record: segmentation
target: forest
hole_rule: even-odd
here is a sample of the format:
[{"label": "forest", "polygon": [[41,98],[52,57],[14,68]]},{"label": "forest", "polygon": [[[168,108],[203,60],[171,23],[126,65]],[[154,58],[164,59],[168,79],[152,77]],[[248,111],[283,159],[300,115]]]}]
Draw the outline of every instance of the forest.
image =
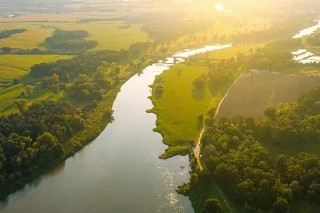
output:
[{"label": "forest", "polygon": [[28,30],[24,29],[13,29],[11,30],[5,30],[0,32],[0,39],[3,39],[8,38],[13,35],[15,34],[22,33]]},{"label": "forest", "polygon": [[[246,212],[257,212],[273,210],[275,212],[292,212],[296,205],[302,202],[313,203],[320,203],[320,158],[314,153],[299,152],[300,147],[320,145],[320,134],[319,130],[320,122],[320,86],[302,95],[296,103],[283,104],[279,109],[269,108],[265,111],[265,118],[256,121],[249,117],[238,116],[232,119],[222,118],[214,121],[212,110],[210,114],[211,118],[206,121],[207,128],[202,141],[202,155],[201,159],[204,165],[204,170],[197,173],[192,173],[190,183],[180,186],[179,191],[190,195],[201,183],[217,183],[226,192],[228,197],[240,206]],[[211,212],[207,209],[215,208],[217,212],[221,211],[221,203],[213,203],[212,198],[207,200],[204,211]],[[282,154],[290,147],[296,147],[296,154],[288,155]],[[276,147],[281,151],[277,153],[268,149],[268,145]],[[308,209],[298,209],[303,212]]]},{"label": "forest", "polygon": [[97,46],[98,45],[97,41],[88,40],[84,39],[90,36],[88,32],[83,30],[75,31],[68,31],[56,30],[52,36],[47,38],[43,44],[44,48],[45,46],[49,52],[68,54],[75,54],[79,53],[84,52]]},{"label": "forest", "polygon": [[[27,182],[32,180],[40,174],[72,155],[100,133],[105,124],[112,120],[112,113],[111,108],[116,92],[125,81],[137,72],[142,65],[131,61],[138,60],[142,52],[146,51],[150,43],[136,43],[127,50],[114,51],[108,50],[85,53],[72,58],[49,63],[41,63],[32,67],[29,77],[40,80],[36,85],[26,85],[25,90],[14,103],[20,112],[7,115],[0,115],[0,199],[4,198],[11,192],[22,186]],[[48,100],[31,102],[27,99],[36,91],[47,90],[57,93],[63,91],[65,95],[64,99],[57,101]],[[103,102],[105,105],[102,111],[98,110],[102,115],[94,114],[98,104]],[[99,123],[91,122],[95,118],[104,120]]]}]

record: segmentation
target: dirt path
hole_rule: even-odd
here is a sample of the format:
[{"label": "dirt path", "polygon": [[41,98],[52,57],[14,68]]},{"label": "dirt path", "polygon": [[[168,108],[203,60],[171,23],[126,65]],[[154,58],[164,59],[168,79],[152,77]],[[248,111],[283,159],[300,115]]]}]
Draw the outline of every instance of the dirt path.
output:
[{"label": "dirt path", "polygon": [[229,88],[222,99],[221,100],[216,110],[214,117],[214,119],[216,118],[218,114],[223,103],[227,97],[230,92],[239,80],[243,75],[241,74],[234,82]]},{"label": "dirt path", "polygon": [[[197,162],[197,165],[200,171],[203,170],[203,167],[200,160],[200,156],[201,144],[202,137],[205,131],[206,126],[203,127],[198,140],[196,146],[194,150],[194,154]],[[234,86],[242,76],[241,74],[234,82],[230,87],[221,100],[217,108],[215,113],[214,118],[216,118],[218,114],[222,104],[227,97],[229,93]]]},{"label": "dirt path", "polygon": [[204,126],[201,132],[195,148],[194,150],[194,154],[197,162],[197,165],[200,171],[204,169],[203,168],[201,164],[200,157],[201,141],[204,131],[205,133],[205,128]]}]

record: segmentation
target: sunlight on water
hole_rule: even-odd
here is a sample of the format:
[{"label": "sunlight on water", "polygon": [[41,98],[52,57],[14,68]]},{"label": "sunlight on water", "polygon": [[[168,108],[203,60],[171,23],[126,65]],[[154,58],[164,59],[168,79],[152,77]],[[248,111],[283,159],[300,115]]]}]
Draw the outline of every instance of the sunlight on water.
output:
[{"label": "sunlight on water", "polygon": [[212,45],[206,46],[202,48],[191,50],[187,50],[183,52],[179,52],[174,54],[173,57],[182,58],[187,58],[196,54],[203,53],[211,51],[223,49],[232,47],[232,44],[227,44],[223,45]]},{"label": "sunlight on water", "polygon": [[320,63],[320,56],[316,56],[312,53],[308,51],[305,49],[299,49],[296,51],[291,52],[291,53],[293,56],[293,60],[299,63],[303,64]]},{"label": "sunlight on water", "polygon": [[312,34],[317,30],[319,29],[320,25],[320,21],[318,21],[317,25],[315,25],[311,27],[301,30],[298,34],[294,35],[292,38],[296,39],[304,37]]},{"label": "sunlight on water", "polygon": [[[221,45],[217,44],[196,49],[180,51],[169,57],[145,68],[142,73],[133,77],[122,86],[113,105],[114,115],[114,121],[106,127],[100,136],[73,157],[68,159],[60,170],[51,175],[45,175],[7,198],[7,202],[2,205],[1,212],[8,213],[22,213],[26,212],[39,213],[73,212],[85,213],[94,207],[95,212],[133,212],[157,212],[190,213],[194,211],[188,198],[175,192],[179,185],[189,180],[189,156],[178,156],[165,160],[161,160],[157,157],[168,147],[163,144],[161,135],[153,131],[156,123],[156,115],[145,112],[152,107],[152,102],[148,98],[151,94],[150,87],[156,76],[168,69],[175,63],[180,63],[184,61],[190,56],[197,54],[231,47],[231,44]],[[46,199],[49,191],[52,199]],[[67,199],[69,205],[65,205]]]}]

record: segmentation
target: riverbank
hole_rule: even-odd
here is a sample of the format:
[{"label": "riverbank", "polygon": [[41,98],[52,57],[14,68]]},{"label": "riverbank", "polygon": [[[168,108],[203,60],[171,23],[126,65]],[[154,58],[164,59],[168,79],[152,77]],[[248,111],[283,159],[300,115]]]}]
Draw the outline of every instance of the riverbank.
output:
[{"label": "riverbank", "polygon": [[107,125],[112,121],[112,106],[119,91],[122,85],[136,73],[131,72],[123,74],[120,83],[115,86],[111,89],[108,92],[101,101],[98,102],[94,110],[90,112],[84,124],[83,130],[72,136],[68,142],[64,142],[65,146],[64,148],[65,152],[62,158],[57,159],[53,161],[48,162],[45,166],[38,167],[32,170],[34,171],[28,175],[24,175],[20,180],[19,178],[19,183],[15,182],[9,182],[2,188],[0,196],[0,201],[5,201],[6,197],[10,194],[22,188],[27,184],[32,182],[39,177],[44,174],[48,172],[82,149],[99,135],[105,127]]}]

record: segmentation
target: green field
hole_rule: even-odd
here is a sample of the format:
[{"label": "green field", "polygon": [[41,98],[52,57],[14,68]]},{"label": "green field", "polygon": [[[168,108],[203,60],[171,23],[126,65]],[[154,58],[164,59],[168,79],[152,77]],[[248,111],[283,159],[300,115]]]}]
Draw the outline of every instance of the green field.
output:
[{"label": "green field", "polygon": [[42,63],[47,62],[51,62],[56,61],[60,59],[63,59],[70,58],[70,56],[56,55],[13,55],[9,54],[11,55],[0,55],[0,79],[3,80],[8,80],[10,81],[16,78],[19,78],[24,76],[28,74],[30,70],[30,69],[33,65]]},{"label": "green field", "polygon": [[13,29],[24,28],[28,31],[21,33],[13,35],[11,37],[4,39],[0,39],[0,47],[7,47],[25,49],[31,49],[39,47],[40,44],[43,43],[46,38],[52,35],[52,34],[54,30],[55,29],[42,27],[44,25],[41,23],[1,23],[0,27],[0,31]]},{"label": "green field", "polygon": [[7,47],[25,49],[31,49],[36,48],[45,41],[46,38],[51,36],[55,29],[67,30],[68,31],[79,30],[83,30],[88,31],[90,35],[88,38],[90,40],[95,40],[99,43],[96,49],[111,49],[115,50],[124,49],[128,48],[130,45],[136,42],[140,42],[149,40],[147,34],[141,31],[142,25],[137,25],[125,26],[123,22],[92,22],[88,23],[66,22],[39,22],[35,23],[31,22],[25,22],[20,23],[1,23],[0,31],[13,29],[24,28],[28,30],[22,33],[13,35],[9,38],[4,39],[0,39],[0,47]]},{"label": "green field", "polygon": [[[135,42],[146,41],[148,40],[147,35],[141,31],[141,25],[133,25],[124,27],[124,22],[99,22],[93,23],[59,22],[39,22],[35,23],[29,22],[24,23],[2,23],[0,27],[0,31],[5,30],[23,28],[27,29],[27,31],[19,34],[16,34],[9,38],[4,39],[0,39],[0,47],[6,47],[26,49],[37,48],[47,37],[51,36],[55,28],[72,31],[75,30],[83,30],[88,31],[90,35],[87,39],[99,41],[96,49],[112,49],[116,50],[125,49]],[[37,83],[37,79],[25,78],[21,79],[28,74],[32,65],[43,63],[48,63],[62,59],[69,58],[72,56],[56,55],[19,55],[10,54],[6,55],[0,55],[0,79],[3,81],[12,82],[13,79],[20,79],[21,83],[10,87],[6,87],[0,90],[0,111],[5,114],[13,113],[17,110],[13,105],[13,100],[20,97],[21,92],[25,91],[25,85],[29,84],[34,85]],[[47,99],[59,99],[63,97],[63,94],[54,94],[48,91],[39,91],[32,96],[28,97],[32,102]]]},{"label": "green field", "polygon": [[58,28],[64,30],[71,30],[69,31],[78,30],[84,30],[88,31],[90,35],[87,39],[91,40],[95,40],[99,43],[96,49],[111,49],[115,50],[124,49],[128,48],[130,45],[136,42],[141,42],[149,40],[147,34],[141,31],[142,25],[132,25],[128,27],[124,27],[124,22],[93,22],[91,23],[51,23],[50,25]]},{"label": "green field", "polygon": [[201,131],[202,124],[198,122],[198,116],[203,113],[204,114],[212,107],[217,105],[222,97],[220,96],[214,98],[208,88],[201,92],[197,91],[193,87],[193,81],[200,76],[207,73],[207,68],[203,66],[188,66],[184,64],[180,64],[173,67],[159,76],[163,82],[164,91],[161,97],[157,98],[154,94],[152,98],[155,107],[151,111],[158,115],[157,122],[157,126],[156,130],[160,132],[163,135],[164,143],[173,146],[177,145],[178,141],[195,140],[198,136],[200,129]]},{"label": "green field", "polygon": [[[25,89],[25,85],[29,84],[34,85],[37,81],[37,79],[32,79],[27,77],[23,78],[25,76],[29,73],[32,66],[36,64],[56,61],[62,59],[70,58],[72,56],[54,55],[0,55],[0,79],[6,81],[12,82],[13,79],[19,79],[20,83],[0,90],[0,100],[1,98],[0,107],[0,112],[6,114],[18,111],[13,106],[13,100],[18,97]],[[36,94],[29,98],[34,98],[33,102],[34,101],[45,99],[46,96],[57,95],[50,92],[43,92],[40,94]]]}]

